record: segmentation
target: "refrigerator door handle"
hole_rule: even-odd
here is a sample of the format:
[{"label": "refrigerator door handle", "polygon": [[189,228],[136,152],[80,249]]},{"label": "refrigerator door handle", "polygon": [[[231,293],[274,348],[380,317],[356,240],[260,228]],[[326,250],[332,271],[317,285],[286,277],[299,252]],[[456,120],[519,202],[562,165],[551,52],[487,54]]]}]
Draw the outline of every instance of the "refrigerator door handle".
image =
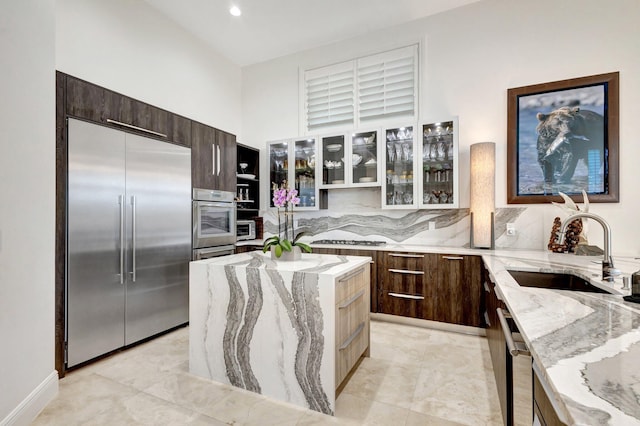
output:
[{"label": "refrigerator door handle", "polygon": [[124,195],[118,195],[118,201],[120,209],[120,227],[119,231],[120,235],[120,267],[119,265],[120,273],[120,284],[124,284],[124,250],[125,228],[124,224],[125,218],[125,204]]},{"label": "refrigerator door handle", "polygon": [[132,278],[132,282],[136,282],[136,197],[132,195],[131,199],[132,211],[132,273],[131,271]]}]

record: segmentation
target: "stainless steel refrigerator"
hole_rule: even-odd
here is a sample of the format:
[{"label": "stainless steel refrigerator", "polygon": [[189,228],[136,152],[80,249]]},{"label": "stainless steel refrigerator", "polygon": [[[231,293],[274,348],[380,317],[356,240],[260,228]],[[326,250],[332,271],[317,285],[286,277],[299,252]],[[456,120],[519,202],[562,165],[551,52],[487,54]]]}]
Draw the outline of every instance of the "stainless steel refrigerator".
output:
[{"label": "stainless steel refrigerator", "polygon": [[191,168],[190,149],[74,119],[68,119],[67,263],[66,314],[67,367],[71,367],[106,353],[149,337],[188,321],[188,265],[191,255]]}]

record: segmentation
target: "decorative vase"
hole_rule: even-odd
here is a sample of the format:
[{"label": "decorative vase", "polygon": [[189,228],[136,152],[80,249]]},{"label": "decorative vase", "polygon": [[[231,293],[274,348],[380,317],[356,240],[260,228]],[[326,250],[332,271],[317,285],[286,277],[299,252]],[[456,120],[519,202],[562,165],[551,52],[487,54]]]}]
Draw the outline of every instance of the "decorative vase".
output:
[{"label": "decorative vase", "polygon": [[292,246],[292,251],[288,252],[289,251],[282,251],[281,257],[276,257],[275,251],[275,247],[273,245],[271,248],[271,259],[277,261],[294,261],[300,259],[302,253],[300,247],[296,246]]}]

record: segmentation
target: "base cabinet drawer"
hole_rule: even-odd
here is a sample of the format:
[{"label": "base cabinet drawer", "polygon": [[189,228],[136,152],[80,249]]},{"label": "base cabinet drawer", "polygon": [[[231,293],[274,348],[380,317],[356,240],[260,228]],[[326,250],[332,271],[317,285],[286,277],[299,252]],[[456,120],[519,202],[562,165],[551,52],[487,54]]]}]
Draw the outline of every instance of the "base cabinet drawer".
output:
[{"label": "base cabinet drawer", "polygon": [[378,312],[382,313],[422,319],[431,319],[433,311],[432,299],[433,273],[433,255],[424,253],[402,252],[385,252],[378,255]]},{"label": "base cabinet drawer", "polygon": [[346,339],[338,341],[336,352],[336,374],[335,383],[339,386],[356,363],[360,357],[366,350],[369,345],[369,325],[368,320],[363,320],[352,332]]}]

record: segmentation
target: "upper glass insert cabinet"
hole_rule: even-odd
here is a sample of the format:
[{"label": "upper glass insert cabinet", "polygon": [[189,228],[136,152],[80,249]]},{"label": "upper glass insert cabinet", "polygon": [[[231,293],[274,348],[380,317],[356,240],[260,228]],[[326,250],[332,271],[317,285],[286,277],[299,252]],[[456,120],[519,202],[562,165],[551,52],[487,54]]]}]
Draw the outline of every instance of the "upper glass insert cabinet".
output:
[{"label": "upper glass insert cabinet", "polygon": [[457,208],[459,204],[458,177],[459,173],[458,166],[458,122],[456,118],[447,121],[426,123],[421,125],[420,145],[421,157],[420,167],[419,208]]},{"label": "upper glass insert cabinet", "polygon": [[417,198],[418,184],[417,162],[420,158],[414,158],[414,153],[416,149],[415,125],[405,125],[407,126],[388,127],[383,130],[383,135],[385,139],[384,168],[384,177],[382,185],[382,207],[386,209],[399,209],[416,208],[418,204]]},{"label": "upper glass insert cabinet", "polygon": [[379,130],[367,130],[350,133],[328,135],[320,137],[322,168],[322,179],[321,188],[335,188],[380,186],[380,176],[378,160],[380,156]]},{"label": "upper glass insert cabinet", "polygon": [[280,188],[296,188],[300,202],[295,210],[314,210],[318,209],[319,196],[317,170],[317,140],[314,136],[280,141],[268,142],[267,147],[267,152],[269,164],[269,185],[270,189],[269,206],[274,208],[273,197],[274,191]]}]

